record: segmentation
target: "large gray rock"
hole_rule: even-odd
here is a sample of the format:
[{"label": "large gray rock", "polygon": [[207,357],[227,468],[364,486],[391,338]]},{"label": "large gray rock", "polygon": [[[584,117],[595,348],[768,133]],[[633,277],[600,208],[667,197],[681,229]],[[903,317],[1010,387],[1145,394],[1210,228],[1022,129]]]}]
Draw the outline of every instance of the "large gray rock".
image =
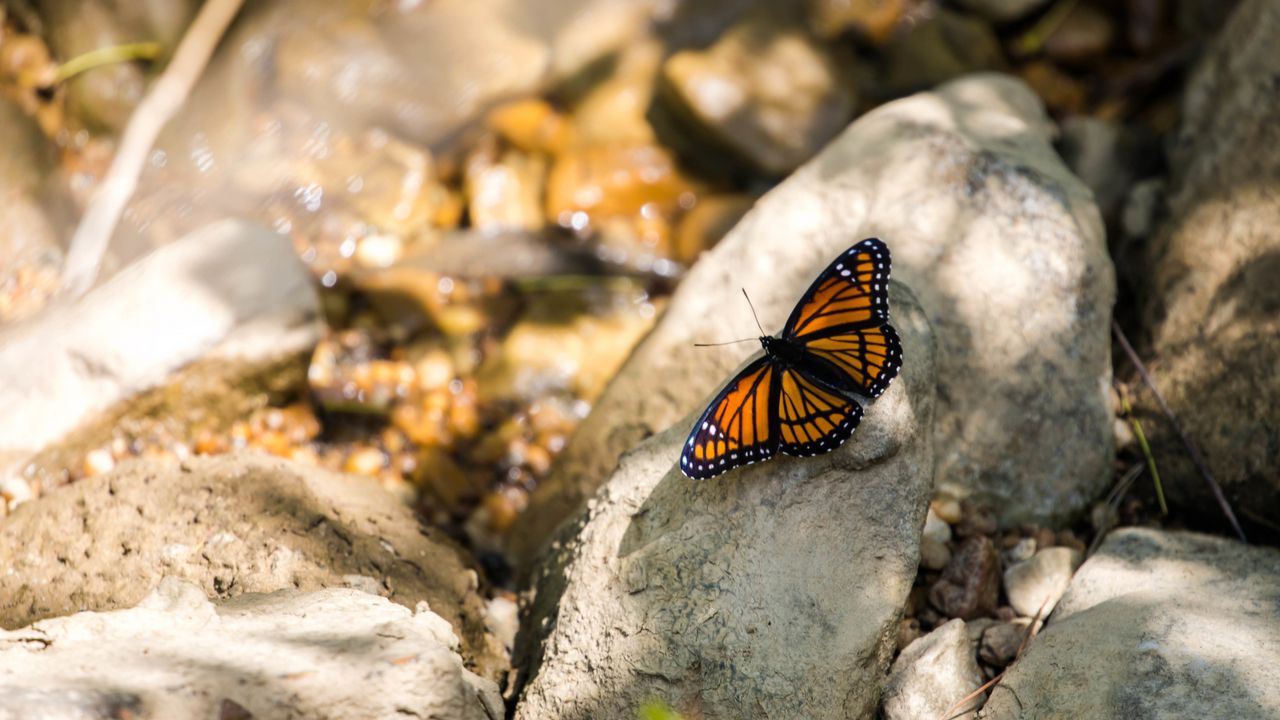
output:
[{"label": "large gray rock", "polygon": [[980,717],[998,720],[1147,718],[1213,720],[1280,717],[1280,550],[1245,546],[1225,539],[1191,533],[1130,529],[1114,532],[1077,573],[1045,630],[1034,639],[993,692]]},{"label": "large gray rock", "polygon": [[1038,100],[1022,82],[1002,75],[977,75],[878,108],[856,121],[818,156],[765,196],[713,251],[703,257],[671,300],[668,314],[697,319],[659,325],[639,346],[559,459],[552,476],[538,487],[513,539],[513,554],[526,560],[607,476],[622,452],[694,410],[746,353],[746,347],[695,348],[692,343],[724,341],[756,332],[740,288],[758,303],[778,309],[760,316],[767,331],[777,331],[801,289],[826,262],[860,238],[877,234],[892,247],[893,273],[917,293],[940,342],[936,425],[939,482],[965,486],[993,499],[1009,521],[1054,519],[1082,510],[1109,479],[1111,458],[1109,320],[1115,285],[1098,214],[1086,188],[1067,172],[1048,143],[1052,129]]},{"label": "large gray rock", "polygon": [[248,595],[214,604],[196,587],[168,578],[135,608],[105,613],[88,612],[45,621],[23,629],[0,632],[0,718],[220,718],[251,717],[260,720],[292,718],[351,719],[405,717],[496,720],[504,715],[497,685],[468,671],[456,651],[458,643],[448,623],[423,604],[413,611],[373,595],[347,589]]},{"label": "large gray rock", "polygon": [[[313,280],[285,237],[250,224],[228,220],[207,226],[160,248],[77,300],[53,303],[37,315],[0,330],[0,408],[0,453],[18,457],[29,456],[139,393],[165,384],[175,371],[202,359],[208,381],[223,389],[214,393],[225,404],[235,377],[250,376],[262,368],[300,362],[303,369],[322,328]],[[201,409],[200,397],[185,393],[177,407],[191,413]],[[16,466],[0,467],[0,475],[16,473]]]},{"label": "large gray rock", "polygon": [[421,530],[418,520],[400,499],[371,482],[262,455],[246,454],[191,459],[180,465],[141,461],[125,464],[108,475],[83,480],[22,505],[0,523],[0,558],[5,558],[5,571],[0,574],[0,627],[16,628],[47,618],[88,610],[110,610],[133,606],[168,575],[194,584],[210,597],[225,598],[284,589],[311,590],[329,587],[352,587],[378,594],[411,609],[423,601],[453,626],[470,667],[493,679],[507,668],[502,643],[486,630],[487,611],[477,591],[478,577],[467,556],[445,537]]},{"label": "large gray rock", "polygon": [[908,645],[894,662],[884,691],[883,712],[886,720],[910,720],[945,717],[949,720],[967,720],[975,716],[970,709],[978,703],[976,698],[966,704],[956,705],[980,687],[983,682],[965,622],[959,619],[953,619]]},{"label": "large gray rock", "polygon": [[[890,286],[894,323],[903,339],[903,373],[880,399],[870,404],[853,438],[834,452],[811,458],[778,458],[701,482],[683,476],[676,465],[692,416],[646,441],[625,456],[583,515],[542,567],[525,619],[521,665],[531,673],[515,712],[521,720],[631,717],[642,703],[657,697],[682,710],[694,708],[707,720],[748,717],[841,718],[873,714],[895,641],[898,619],[915,576],[918,543],[932,484],[933,343],[927,321],[910,294],[897,285]],[[755,300],[766,322],[780,319],[811,274],[791,272],[790,264],[778,268],[781,282]],[[710,295],[729,294],[731,274],[710,276]],[[669,312],[662,325],[699,324],[703,316]]]},{"label": "large gray rock", "polygon": [[[1170,156],[1172,176],[1169,198],[1170,221],[1149,246],[1143,307],[1150,343],[1152,376],[1190,436],[1198,444],[1217,480],[1242,514],[1275,524],[1280,516],[1280,385],[1275,374],[1280,358],[1280,234],[1280,199],[1273,190],[1280,185],[1280,101],[1272,82],[1280,72],[1280,56],[1273,42],[1280,30],[1280,4],[1266,0],[1252,0],[1240,6],[1188,84],[1183,107],[1183,123]],[[1136,399],[1171,499],[1195,511],[1220,517],[1212,498],[1171,427],[1147,392]]]}]

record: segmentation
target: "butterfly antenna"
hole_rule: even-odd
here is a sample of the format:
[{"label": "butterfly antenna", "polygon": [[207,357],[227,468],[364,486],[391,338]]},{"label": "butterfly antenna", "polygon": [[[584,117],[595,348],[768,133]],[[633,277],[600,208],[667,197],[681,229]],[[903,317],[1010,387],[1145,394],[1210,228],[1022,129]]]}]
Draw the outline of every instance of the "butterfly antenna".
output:
[{"label": "butterfly antenna", "polygon": [[750,300],[749,296],[743,287],[742,291],[750,308],[756,323],[762,336],[766,334],[759,320],[753,305]]},{"label": "butterfly antenna", "polygon": [[738,340],[716,343],[694,343],[694,347],[705,347],[722,346],[726,345],[752,341],[756,340],[756,338],[747,338]]}]

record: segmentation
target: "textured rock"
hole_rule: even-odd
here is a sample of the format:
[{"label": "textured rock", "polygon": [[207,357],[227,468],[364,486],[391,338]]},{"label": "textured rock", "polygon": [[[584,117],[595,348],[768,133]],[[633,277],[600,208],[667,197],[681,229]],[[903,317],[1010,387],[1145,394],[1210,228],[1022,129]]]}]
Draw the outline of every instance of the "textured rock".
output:
[{"label": "textured rock", "polygon": [[223,221],[203,228],[148,255],[72,303],[53,304],[39,314],[0,331],[0,408],[0,452],[33,452],[59,439],[100,412],[142,391],[162,385],[174,371],[198,360],[210,361],[212,371],[234,373],[299,358],[303,360],[320,335],[319,306],[310,275],[295,254],[288,240],[270,231],[237,221]]},{"label": "textured rock", "polygon": [[972,487],[1006,511],[1006,521],[1053,517],[1082,511],[1110,477],[1112,427],[1108,399],[1110,367],[1108,322],[1115,289],[1099,218],[1088,192],[1064,167],[1047,142],[1052,130],[1037,100],[1022,83],[1004,76],[980,75],[875,109],[855,122],[818,156],[761,199],[715,249],[702,257],[670,302],[668,315],[699,319],[660,324],[639,346],[561,455],[551,477],[537,488],[513,538],[515,556],[527,559],[607,476],[622,452],[690,412],[750,351],[747,345],[695,349],[692,343],[725,341],[756,330],[740,291],[745,287],[755,303],[778,308],[760,316],[766,330],[778,330],[799,291],[828,260],[868,234],[882,236],[893,250],[893,273],[917,292],[939,336],[939,406],[935,430],[939,482]]},{"label": "textured rock", "polygon": [[993,625],[985,630],[981,636],[979,650],[979,657],[986,663],[994,667],[1001,668],[1006,667],[1015,659],[1018,650],[1027,634],[1027,628],[1018,624],[1001,622]]},{"label": "textured rock", "polygon": [[710,141],[767,175],[783,175],[810,158],[848,123],[856,104],[853,82],[831,50],[809,36],[797,19],[780,12],[753,12],[706,50],[688,50],[675,54],[664,63],[662,95],[691,126]]},{"label": "textured rock", "polygon": [[929,602],[946,616],[968,620],[995,613],[999,591],[1000,558],[997,551],[990,539],[981,535],[976,535],[961,542],[945,568],[940,579],[929,589]]},{"label": "textured rock", "polygon": [[1047,617],[1069,585],[1073,573],[1083,558],[1079,551],[1065,547],[1051,547],[1038,551],[1030,558],[1012,565],[1004,573],[1005,590],[1011,606],[1022,616],[1033,617],[1039,613],[1043,617]]},{"label": "textured rock", "polygon": [[[776,458],[701,483],[687,478],[675,467],[692,415],[629,452],[539,571],[524,624],[522,667],[531,669],[515,714],[518,719],[630,717],[643,702],[657,697],[679,710],[697,708],[704,719],[758,716],[822,718],[863,717],[873,712],[895,642],[898,621],[916,572],[917,548],[931,485],[932,346],[928,326],[909,293],[896,284],[890,287],[894,322],[903,339],[905,363],[903,373],[880,399],[870,404],[854,437],[837,451],[812,458]],[[756,298],[757,308],[768,321],[781,316],[812,275],[780,271],[778,291]],[[729,293],[730,275],[703,276],[709,294]],[[702,322],[701,315],[667,314],[663,324]]]},{"label": "textured rock", "polygon": [[[1143,301],[1153,360],[1151,370],[1156,382],[1234,506],[1273,524],[1280,520],[1280,383],[1275,380],[1280,362],[1280,233],[1280,199],[1273,190],[1280,184],[1280,98],[1272,84],[1280,69],[1274,39],[1280,31],[1280,4],[1266,0],[1243,2],[1187,85],[1182,122],[1171,154],[1170,221],[1150,244]],[[1172,501],[1200,513],[1221,516],[1212,498],[1171,428],[1146,392],[1134,398]]]},{"label": "textured rock", "polygon": [[1128,529],[1112,533],[1077,573],[1046,628],[1031,643],[1000,684],[995,687],[981,717],[996,720],[1148,718],[1229,720],[1280,717],[1280,550],[1245,546],[1219,538],[1189,533]]},{"label": "textured rock", "polygon": [[0,522],[0,557],[9,558],[0,580],[0,627],[15,628],[46,618],[87,610],[110,610],[134,605],[168,575],[194,584],[210,597],[232,597],[249,592],[348,586],[372,591],[410,608],[423,601],[453,626],[469,664],[493,678],[506,666],[500,643],[485,632],[486,612],[476,590],[477,576],[457,547],[441,536],[424,534],[412,513],[400,500],[373,483],[264,456],[245,454],[192,459],[179,466],[141,462],[125,464],[109,475],[79,481],[22,506]]},{"label": "textured rock", "polygon": [[957,619],[950,621],[907,646],[894,662],[885,687],[882,710],[886,720],[913,720],[942,717],[949,710],[945,717],[956,720],[972,718],[975,713],[965,711],[977,702],[971,700],[968,706],[952,707],[980,686],[983,680],[972,650],[964,621]]},{"label": "textured rock", "polygon": [[347,589],[243,595],[214,605],[198,588],[169,578],[135,608],[105,613],[82,613],[0,633],[0,718],[232,718],[236,717],[357,719],[407,716],[487,720],[502,718],[502,703],[496,685],[469,672],[456,651],[458,643],[448,623],[421,604],[415,612],[376,596]]}]

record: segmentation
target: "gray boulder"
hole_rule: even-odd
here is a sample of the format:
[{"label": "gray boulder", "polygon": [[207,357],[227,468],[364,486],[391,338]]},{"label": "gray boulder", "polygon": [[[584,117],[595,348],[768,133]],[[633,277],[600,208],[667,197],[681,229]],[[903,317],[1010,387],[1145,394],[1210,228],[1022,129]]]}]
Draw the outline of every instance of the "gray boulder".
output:
[{"label": "gray boulder", "polygon": [[691,319],[661,324],[639,345],[559,459],[551,477],[537,488],[513,538],[513,555],[526,561],[608,476],[623,452],[694,410],[748,351],[745,345],[696,349],[692,343],[724,341],[757,332],[740,291],[744,287],[756,302],[766,331],[777,331],[805,285],[826,262],[864,236],[878,235],[892,247],[894,274],[916,292],[939,338],[938,407],[935,423],[938,482],[973,489],[1005,511],[1004,521],[1047,521],[1080,512],[1108,481],[1112,456],[1112,420],[1108,402],[1110,367],[1108,326],[1115,286],[1098,213],[1087,189],[1066,170],[1048,142],[1053,130],[1038,100],[1024,83],[1003,75],[976,75],[882,106],[856,121],[812,160],[765,196],[690,273],[669,304],[668,315]]},{"label": "gray boulder", "polygon": [[497,686],[465,669],[451,626],[422,603],[413,611],[371,594],[345,589],[246,595],[214,604],[198,588],[169,578],[135,608],[104,613],[88,612],[45,621],[17,630],[0,632],[0,718],[254,718],[261,720],[307,717],[337,720],[400,717],[433,717],[466,720],[496,720],[504,715]]},{"label": "gray boulder", "polygon": [[[932,484],[933,343],[927,320],[909,293],[892,284],[891,302],[906,361],[902,374],[881,398],[870,404],[853,438],[834,452],[810,458],[776,458],[706,481],[689,480],[676,465],[692,416],[644,442],[627,455],[541,567],[523,625],[519,666],[530,669],[515,717],[572,719],[633,717],[642,704],[656,697],[681,710],[695,709],[707,720],[758,716],[820,718],[864,717],[874,712],[895,641],[897,624],[916,572],[918,543]],[[812,274],[793,272],[790,264],[777,268],[782,281],[756,299],[758,310],[770,321],[784,312]],[[704,322],[703,315],[667,314],[663,327]],[[708,294],[728,294],[732,276],[726,273]]]},{"label": "gray boulder", "polygon": [[0,627],[17,628],[49,617],[134,606],[167,576],[192,583],[212,598],[226,598],[285,589],[310,590],[333,587],[351,587],[380,595],[411,609],[423,601],[452,626],[470,667],[493,679],[506,670],[506,652],[485,626],[489,616],[477,591],[478,577],[464,553],[442,535],[424,530],[404,502],[372,482],[266,456],[245,454],[192,459],[180,465],[138,461],[124,464],[111,473],[71,484],[22,505],[0,523],[0,557],[7,559],[0,577]]},{"label": "gray boulder", "polygon": [[[1272,83],[1280,71],[1280,56],[1273,42],[1280,32],[1280,4],[1266,0],[1242,2],[1188,84],[1183,105],[1183,121],[1171,153],[1170,220],[1149,246],[1143,307],[1154,379],[1191,438],[1198,444],[1209,466],[1240,513],[1273,524],[1280,519],[1280,385],[1275,374],[1280,362],[1280,220],[1280,199],[1273,190],[1280,185],[1280,99]],[[1220,518],[1212,496],[1153,399],[1143,391],[1135,399],[1171,498],[1180,505]]]},{"label": "gray boulder", "polygon": [[1214,720],[1280,717],[1280,550],[1245,546],[1230,540],[1191,533],[1127,528],[1113,533],[1077,573],[1048,624],[994,689],[981,717],[996,720],[1148,718]]}]

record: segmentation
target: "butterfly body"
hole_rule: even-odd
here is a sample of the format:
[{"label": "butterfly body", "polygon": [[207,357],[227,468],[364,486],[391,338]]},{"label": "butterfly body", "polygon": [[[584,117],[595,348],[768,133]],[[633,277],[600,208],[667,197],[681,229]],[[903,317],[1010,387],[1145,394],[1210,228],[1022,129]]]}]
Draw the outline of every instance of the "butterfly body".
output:
[{"label": "butterfly body", "polygon": [[797,457],[829,452],[849,438],[862,418],[862,407],[854,396],[877,398],[888,386],[902,365],[901,344],[889,320],[887,289],[890,263],[888,247],[875,237],[857,243],[828,266],[803,295],[779,335],[759,337],[764,353],[730,380],[696,422],[681,452],[680,469],[693,479],[708,479],[735,467],[766,459],[779,452]]}]

